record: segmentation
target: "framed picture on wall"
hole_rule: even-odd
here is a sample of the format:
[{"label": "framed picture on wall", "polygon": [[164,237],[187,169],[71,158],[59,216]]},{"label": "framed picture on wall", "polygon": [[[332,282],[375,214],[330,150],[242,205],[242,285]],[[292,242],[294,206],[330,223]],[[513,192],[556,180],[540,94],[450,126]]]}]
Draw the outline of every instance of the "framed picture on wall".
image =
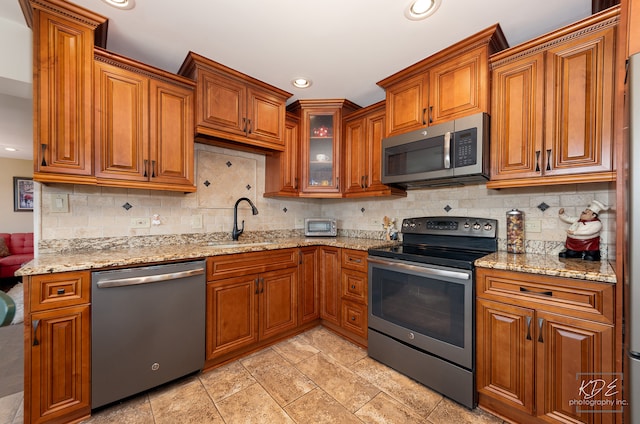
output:
[{"label": "framed picture on wall", "polygon": [[33,211],[33,203],[34,199],[33,192],[33,179],[26,177],[13,177],[14,203],[14,212],[26,212]]}]

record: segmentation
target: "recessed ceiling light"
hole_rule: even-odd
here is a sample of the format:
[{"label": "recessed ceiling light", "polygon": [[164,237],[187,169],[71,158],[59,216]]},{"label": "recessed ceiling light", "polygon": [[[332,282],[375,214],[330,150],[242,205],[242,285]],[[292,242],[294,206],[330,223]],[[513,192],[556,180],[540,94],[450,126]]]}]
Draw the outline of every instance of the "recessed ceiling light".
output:
[{"label": "recessed ceiling light", "polygon": [[292,81],[292,85],[298,88],[307,88],[312,85],[312,81],[305,78],[297,78],[293,80]]},{"label": "recessed ceiling light", "polygon": [[111,6],[121,9],[132,9],[135,5],[135,0],[101,0],[105,3]]},{"label": "recessed ceiling light", "polygon": [[406,8],[404,13],[407,18],[411,20],[421,20],[426,18],[434,13],[439,7],[441,3],[441,0],[412,0]]},{"label": "recessed ceiling light", "polygon": [[14,152],[18,151],[18,149],[11,147],[5,147],[4,149],[5,151]]}]

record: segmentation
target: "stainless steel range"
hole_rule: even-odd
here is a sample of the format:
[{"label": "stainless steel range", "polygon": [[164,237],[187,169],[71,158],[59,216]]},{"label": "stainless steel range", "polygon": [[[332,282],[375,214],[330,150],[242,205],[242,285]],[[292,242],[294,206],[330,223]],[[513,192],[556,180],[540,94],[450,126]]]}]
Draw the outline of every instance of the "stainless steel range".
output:
[{"label": "stainless steel range", "polygon": [[475,384],[475,313],[474,260],[497,250],[497,221],[492,219],[470,217],[421,217],[402,220],[403,241],[401,246],[369,250],[369,269],[368,352],[369,356],[397,370],[469,408],[475,407],[477,403]]}]

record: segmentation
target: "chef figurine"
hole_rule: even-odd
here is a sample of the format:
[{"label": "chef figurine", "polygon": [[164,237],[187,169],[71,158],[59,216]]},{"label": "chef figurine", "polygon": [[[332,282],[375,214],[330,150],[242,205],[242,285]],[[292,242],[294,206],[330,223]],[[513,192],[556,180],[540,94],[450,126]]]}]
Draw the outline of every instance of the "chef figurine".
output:
[{"label": "chef figurine", "polygon": [[599,201],[593,200],[580,215],[580,217],[572,217],[565,215],[564,208],[559,208],[559,218],[563,221],[572,225],[566,230],[567,234],[565,245],[566,249],[559,253],[559,257],[564,258],[579,258],[591,261],[600,261],[600,249],[599,245],[600,239],[600,232],[602,228],[602,224],[598,217],[600,211],[609,209]]}]

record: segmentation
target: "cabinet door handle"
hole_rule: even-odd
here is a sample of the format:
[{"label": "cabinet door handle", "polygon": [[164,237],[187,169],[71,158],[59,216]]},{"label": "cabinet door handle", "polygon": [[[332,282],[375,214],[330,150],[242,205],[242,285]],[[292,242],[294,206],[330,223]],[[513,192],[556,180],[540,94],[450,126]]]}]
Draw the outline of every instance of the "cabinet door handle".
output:
[{"label": "cabinet door handle", "polygon": [[535,153],[536,157],[536,166],[535,170],[536,172],[540,172],[540,152],[538,149]]},{"label": "cabinet door handle", "polygon": [[242,118],[242,131],[246,133],[245,134],[247,133],[247,122],[246,118]]},{"label": "cabinet door handle", "polygon": [[297,190],[299,186],[299,181],[298,177],[295,177],[294,180],[294,189]]},{"label": "cabinet door handle", "polygon": [[427,124],[426,118],[427,108],[423,108],[422,117],[422,124],[425,125]]},{"label": "cabinet door handle", "polygon": [[247,130],[247,134],[251,134],[252,132],[252,124],[251,119],[248,119],[247,122],[248,123],[247,128],[248,128]]},{"label": "cabinet door handle", "polygon": [[365,181],[365,176],[363,176],[365,175],[361,176],[361,184],[360,184],[363,189],[365,188],[365,184],[364,179]]},{"label": "cabinet door handle", "polygon": [[369,184],[368,175],[365,175],[365,188],[368,188],[369,186]]},{"label": "cabinet door handle", "polygon": [[429,108],[429,123],[431,124],[433,121],[432,115],[432,111],[433,107],[431,105]]},{"label": "cabinet door handle", "polygon": [[520,287],[520,291],[530,293],[553,297],[553,292],[551,291],[541,291],[541,292],[528,289],[524,287]]},{"label": "cabinet door handle", "polygon": [[337,182],[336,186],[336,189],[339,190],[339,177],[336,177],[336,184]]},{"label": "cabinet door handle", "polygon": [[255,293],[253,294],[258,294],[259,292],[259,280],[257,277],[254,281],[255,285]]},{"label": "cabinet door handle", "polygon": [[538,342],[543,343],[544,343],[543,336],[543,332],[542,330],[544,319],[540,318],[538,318]]},{"label": "cabinet door handle", "polygon": [[148,177],[148,160],[146,159],[144,159],[144,172],[143,176],[146,177]]},{"label": "cabinet door handle", "polygon": [[35,346],[39,345],[39,342],[37,336],[37,332],[40,321],[41,320],[34,320],[33,322],[32,320],[33,332],[33,344],[31,345]]},{"label": "cabinet door handle", "polygon": [[155,173],[156,166],[156,162],[157,161],[153,160],[151,162],[151,177],[154,178],[156,177],[156,171]]},{"label": "cabinet door handle", "polygon": [[356,319],[355,315],[354,317],[353,315],[351,318],[352,321],[355,321]]},{"label": "cabinet door handle", "polygon": [[351,285],[351,289],[355,289],[357,287],[355,285]]},{"label": "cabinet door handle", "polygon": [[47,148],[47,144],[42,143],[41,145],[41,149],[42,159],[41,166],[47,166],[47,164],[45,156],[45,152]]},{"label": "cabinet door handle", "polygon": [[551,155],[552,151],[553,150],[549,149],[547,151],[547,161],[546,170],[549,171],[551,170]]},{"label": "cabinet door handle", "polygon": [[260,278],[261,287],[260,292],[261,293],[265,292],[264,291],[264,278]]},{"label": "cabinet door handle", "polygon": [[531,335],[531,324],[532,318],[529,316],[525,316],[527,328],[526,340],[532,340]]}]

